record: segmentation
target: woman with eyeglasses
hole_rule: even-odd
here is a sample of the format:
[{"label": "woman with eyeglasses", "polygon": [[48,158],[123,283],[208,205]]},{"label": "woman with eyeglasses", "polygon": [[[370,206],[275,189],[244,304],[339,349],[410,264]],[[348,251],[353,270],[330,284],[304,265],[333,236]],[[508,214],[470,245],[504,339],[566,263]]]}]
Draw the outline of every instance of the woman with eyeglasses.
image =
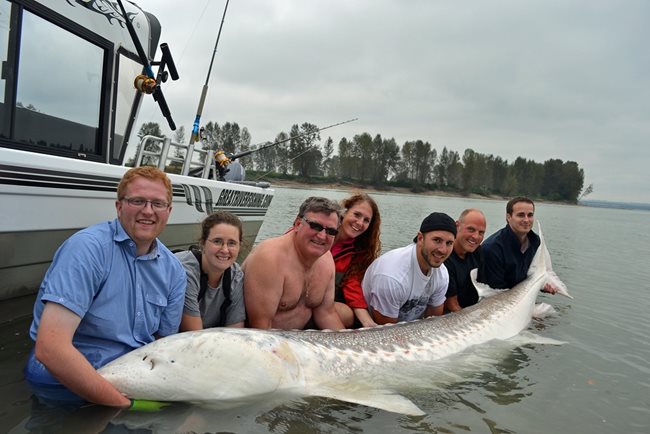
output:
[{"label": "woman with eyeglasses", "polygon": [[368,305],[363,295],[361,284],[364,274],[369,265],[379,256],[381,250],[380,233],[380,215],[377,203],[366,193],[356,193],[342,201],[344,210],[338,232],[331,250],[336,265],[336,279],[335,306],[340,317],[346,328],[370,327],[377,325],[372,319],[367,309]]},{"label": "woman with eyeglasses", "polygon": [[243,294],[243,273],[240,266],[235,262],[239,254],[243,238],[241,221],[236,215],[225,211],[217,211],[205,218],[201,224],[201,235],[199,241],[199,249],[177,252],[176,255],[186,271],[187,281],[183,314],[179,330],[186,331],[222,326],[235,327],[243,327],[246,315]]}]

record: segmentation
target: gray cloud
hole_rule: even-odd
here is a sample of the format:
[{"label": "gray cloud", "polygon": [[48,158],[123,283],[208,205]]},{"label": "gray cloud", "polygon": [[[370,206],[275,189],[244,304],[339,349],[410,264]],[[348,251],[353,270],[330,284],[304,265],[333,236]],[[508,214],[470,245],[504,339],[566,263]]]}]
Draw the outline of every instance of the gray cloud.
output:
[{"label": "gray cloud", "polygon": [[[650,57],[646,46],[650,36],[646,20],[650,13],[650,4],[641,0],[620,2],[579,0],[555,1],[498,1],[472,2],[373,0],[235,0],[230,3],[211,79],[203,120],[236,121],[250,130],[254,143],[269,140],[295,123],[312,122],[322,126],[357,116],[360,121],[325,132],[335,140],[363,132],[395,138],[400,146],[405,140],[424,139],[440,150],[444,145],[461,153],[468,147],[512,161],[519,156],[542,162],[551,158],[577,161],[585,171],[587,183],[595,183],[593,198],[650,202],[650,176],[646,166],[650,162],[648,114],[650,110]],[[162,41],[170,43],[182,80],[166,84],[165,93],[177,124],[191,128],[225,2],[209,0],[140,0],[138,5],[157,16],[163,27]],[[139,121],[160,120],[155,108],[145,103]]]}]

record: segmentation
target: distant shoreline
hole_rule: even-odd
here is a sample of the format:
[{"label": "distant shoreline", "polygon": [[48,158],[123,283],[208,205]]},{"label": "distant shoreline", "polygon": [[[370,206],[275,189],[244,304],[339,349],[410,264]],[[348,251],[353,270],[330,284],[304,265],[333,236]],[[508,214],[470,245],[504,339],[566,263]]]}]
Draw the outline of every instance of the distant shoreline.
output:
[{"label": "distant shoreline", "polygon": [[270,182],[272,187],[295,188],[321,190],[325,190],[358,191],[382,193],[390,193],[416,195],[422,195],[446,197],[466,198],[471,199],[507,200],[507,198],[494,195],[490,196],[486,196],[475,194],[470,194],[466,196],[458,193],[439,190],[428,190],[416,193],[405,187],[389,187],[380,189],[370,186],[353,185],[345,183],[307,183],[290,180],[278,179],[274,179]]},{"label": "distant shoreline", "polygon": [[[505,202],[511,198],[494,195],[487,196],[476,194],[463,195],[456,192],[451,192],[439,190],[428,190],[416,193],[405,187],[390,187],[379,189],[369,186],[356,185],[348,183],[308,183],[291,180],[273,178],[270,182],[272,187],[294,188],[320,190],[335,190],[351,192],[354,191],[360,191],[372,193],[389,193],[415,195],[422,195],[473,199],[496,200]],[[575,206],[637,210],[650,211],[650,204],[593,200],[584,200],[576,204],[560,201],[551,201],[539,199],[532,199],[537,203],[548,203]]]}]

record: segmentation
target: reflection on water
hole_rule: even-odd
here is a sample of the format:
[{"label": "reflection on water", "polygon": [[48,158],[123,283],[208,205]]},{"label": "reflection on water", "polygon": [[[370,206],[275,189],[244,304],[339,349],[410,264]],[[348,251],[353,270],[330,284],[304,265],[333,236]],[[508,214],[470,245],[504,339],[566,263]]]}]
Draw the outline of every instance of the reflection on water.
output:
[{"label": "reflection on water", "polygon": [[[11,433],[91,432],[160,433],[195,432],[253,432],[292,433],[321,432],[363,432],[385,429],[384,423],[378,425],[377,420],[389,415],[388,423],[392,426],[390,431],[445,432],[445,427],[429,416],[413,417],[389,414],[373,408],[322,398],[295,398],[274,396],[272,400],[253,401],[244,406],[228,409],[217,409],[213,407],[176,403],[152,413],[124,411],[93,405],[76,409],[54,408],[42,405],[35,399],[31,400],[30,416],[12,429]],[[431,416],[452,408],[464,407],[480,415],[485,425],[490,426],[491,432],[510,432],[484,416],[486,412],[482,407],[481,397],[487,397],[499,405],[507,405],[520,401],[526,394],[522,392],[528,385],[518,375],[519,370],[527,364],[529,359],[524,350],[505,342],[489,347],[484,347],[424,366],[409,366],[399,375],[405,378],[418,375],[420,385],[405,391],[407,396]]]},{"label": "reflection on water", "polygon": [[[12,312],[0,310],[0,320],[5,320],[0,329],[0,427],[14,434],[33,432],[175,433],[179,432],[288,433],[352,432],[431,433],[604,433],[620,432],[646,434],[650,432],[650,343],[646,337],[650,324],[650,280],[647,273],[647,212],[538,204],[537,211],[558,274],[567,284],[575,300],[541,295],[540,300],[554,305],[557,315],[531,323],[528,331],[541,336],[569,342],[563,346],[493,342],[426,366],[404,367],[391,378],[408,386],[398,390],[428,414],[420,417],[411,417],[325,398],[273,397],[230,409],[216,409],[176,403],[156,413],[136,413],[91,406],[73,411],[43,408],[34,403],[22,379],[22,368],[31,344],[27,337],[30,318],[7,321]],[[504,202],[406,195],[374,194],[383,216],[382,239],[384,251],[407,244],[417,230],[421,219],[430,211],[444,211],[455,217],[466,207],[480,207],[488,218],[488,234],[504,226]],[[279,189],[258,238],[280,235],[289,227],[300,203],[311,194],[342,198],[348,193]],[[624,221],[625,231],[611,231]]]}]

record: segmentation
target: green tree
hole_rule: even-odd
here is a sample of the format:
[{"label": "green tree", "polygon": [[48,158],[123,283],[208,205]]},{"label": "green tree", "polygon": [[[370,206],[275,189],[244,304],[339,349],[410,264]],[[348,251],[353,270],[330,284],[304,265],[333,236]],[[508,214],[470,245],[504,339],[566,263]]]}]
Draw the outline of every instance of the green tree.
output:
[{"label": "green tree", "polygon": [[[186,145],[185,140],[185,126],[181,126],[176,129],[173,135],[172,142],[182,145]],[[184,158],[186,154],[185,148],[178,147],[174,147],[174,156],[178,158]]]},{"label": "green tree", "polygon": [[357,156],[356,173],[357,174],[356,178],[363,182],[367,182],[371,180],[371,176],[373,172],[373,157],[374,153],[373,151],[374,143],[370,134],[366,132],[359,135],[355,135],[353,139],[353,147]]},{"label": "green tree", "polygon": [[434,182],[439,188],[443,188],[447,187],[448,183],[449,155],[449,151],[445,145],[439,157],[437,162],[434,167]]},{"label": "green tree", "polygon": [[449,151],[448,167],[447,172],[448,186],[454,189],[459,189],[461,185],[462,179],[461,179],[463,167],[462,162],[461,164],[459,153],[456,151]]},{"label": "green tree", "polygon": [[490,187],[490,192],[494,194],[506,195],[506,184],[508,181],[509,176],[508,163],[500,157],[494,157],[490,154],[488,161],[488,169],[490,172],[492,181]]},{"label": "green tree", "polygon": [[477,160],[478,160],[477,154],[473,150],[468,148],[465,151],[462,158],[463,168],[461,179],[462,179],[462,192],[466,195],[474,191],[476,185],[479,181],[478,176]]},{"label": "green tree", "polygon": [[386,182],[392,174],[396,174],[400,164],[400,150],[394,138],[382,139],[382,148],[381,157],[377,162],[376,167],[375,184],[380,185]]},{"label": "green tree", "polygon": [[305,122],[300,127],[296,124],[292,126],[290,133],[291,140],[290,140],[289,149],[292,156],[292,169],[294,173],[302,177],[306,177],[317,174],[321,164],[322,156],[318,147],[317,140],[321,139],[316,125]]},{"label": "green tree", "polygon": [[289,136],[286,132],[280,132],[276,137],[276,142],[283,142],[283,144],[277,146],[276,150],[277,158],[277,169],[281,174],[286,175],[288,174],[290,166],[289,150],[285,143]]},{"label": "green tree", "polygon": [[334,172],[332,169],[332,158],[334,151],[333,141],[331,137],[328,137],[323,146],[323,158],[324,174],[327,176],[334,176]]},{"label": "green tree", "polygon": [[[235,153],[246,152],[250,150],[251,146],[251,136],[248,129],[244,126],[241,130],[238,142],[236,142],[236,146]],[[254,158],[250,155],[243,157],[238,160],[244,167],[251,166],[253,165],[252,158]]]},{"label": "green tree", "polygon": [[353,144],[344,137],[340,139],[338,146],[339,164],[339,168],[341,177],[348,179],[353,179],[358,162],[354,153],[354,149]]},{"label": "green tree", "polygon": [[[160,138],[165,138],[165,135],[163,134],[159,124],[155,122],[147,122],[142,124],[137,134],[137,136],[140,141],[138,145],[138,152],[142,144],[142,139],[146,136],[152,136]],[[160,141],[149,140],[146,145],[145,150],[159,154],[163,146]],[[146,155],[142,157],[141,165],[158,166],[158,158],[150,155]]]},{"label": "green tree", "polygon": [[267,142],[260,145],[258,149],[264,146],[271,145],[266,148],[251,154],[252,160],[254,164],[255,169],[261,171],[268,172],[277,171],[278,149],[279,145],[272,145],[272,142]]},{"label": "green tree", "polygon": [[550,200],[561,200],[560,185],[562,174],[563,161],[559,159],[550,159],[545,161],[543,167],[544,169],[542,187],[540,192],[542,196]]},{"label": "green tree", "polygon": [[579,195],[583,188],[584,184],[584,173],[583,169],[579,168],[577,163],[573,161],[568,161],[562,164],[559,186],[558,184],[558,195],[561,200],[567,201],[573,203],[577,203]]},{"label": "green tree", "polygon": [[414,175],[413,179],[418,186],[424,186],[431,177],[431,171],[430,163],[432,155],[432,148],[430,142],[424,142],[421,140],[416,140],[414,143],[414,152],[412,164],[413,165]]},{"label": "green tree", "polygon": [[543,165],[532,160],[528,160],[518,156],[510,170],[516,180],[517,191],[512,194],[515,195],[522,195],[530,197],[537,197],[541,194],[545,171]]},{"label": "green tree", "polygon": [[593,183],[591,184],[589,184],[580,195],[578,199],[579,202],[581,200],[590,194],[594,191],[594,188]]}]

